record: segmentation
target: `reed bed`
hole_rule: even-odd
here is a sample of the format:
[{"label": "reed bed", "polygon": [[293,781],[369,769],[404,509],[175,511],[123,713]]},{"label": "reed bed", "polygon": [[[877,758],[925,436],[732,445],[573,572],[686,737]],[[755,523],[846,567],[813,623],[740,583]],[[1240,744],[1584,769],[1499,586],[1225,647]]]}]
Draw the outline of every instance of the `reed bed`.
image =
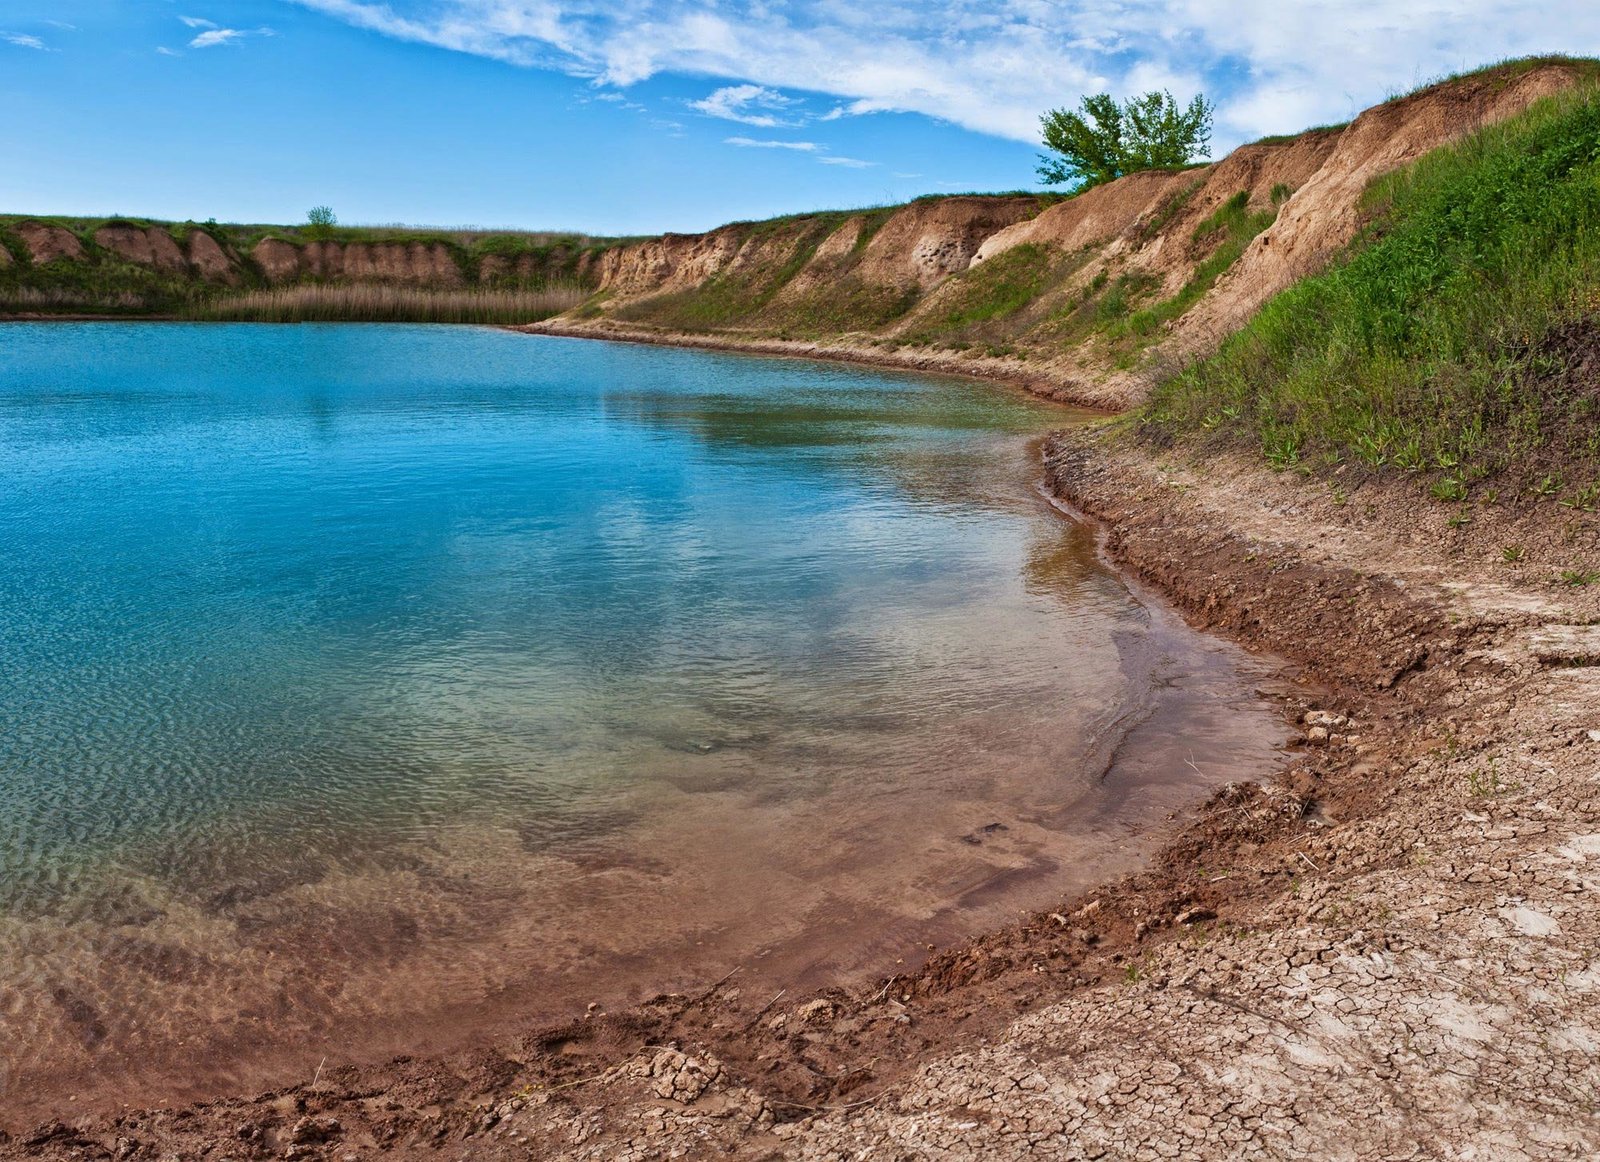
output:
[{"label": "reed bed", "polygon": [[209,320],[295,323],[308,322],[409,322],[511,324],[538,321],[576,306],[590,294],[579,286],[555,286],[533,289],[500,289],[441,290],[381,285],[312,285],[250,291],[196,307],[195,316]]},{"label": "reed bed", "polygon": [[39,288],[24,286],[0,287],[0,315],[6,314],[122,311],[138,311],[150,306],[146,297],[130,292],[121,292],[96,295],[75,287],[57,287]]}]

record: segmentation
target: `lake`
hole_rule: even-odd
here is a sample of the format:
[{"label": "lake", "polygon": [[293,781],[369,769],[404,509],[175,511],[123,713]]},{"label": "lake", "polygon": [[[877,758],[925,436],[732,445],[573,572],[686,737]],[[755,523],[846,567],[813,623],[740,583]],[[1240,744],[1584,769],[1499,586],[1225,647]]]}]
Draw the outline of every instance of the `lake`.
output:
[{"label": "lake", "polygon": [[1193,634],[1099,563],[1092,534],[1051,507],[1038,491],[1037,437],[1086,417],[996,386],[838,365],[537,337],[477,328],[63,323],[0,325],[0,1113],[112,1083],[178,1096],[309,1072],[321,1059],[445,1044],[511,1019],[554,1018],[711,982],[738,965],[785,988],[861,978],[1137,865],[1157,824],[1219,782],[1268,770],[1284,729],[1251,691],[1268,671],[1236,650]]}]

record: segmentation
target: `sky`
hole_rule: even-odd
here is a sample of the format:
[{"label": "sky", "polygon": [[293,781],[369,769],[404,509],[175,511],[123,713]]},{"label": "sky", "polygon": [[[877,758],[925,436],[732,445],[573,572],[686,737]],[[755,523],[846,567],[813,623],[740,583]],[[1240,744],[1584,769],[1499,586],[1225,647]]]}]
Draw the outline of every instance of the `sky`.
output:
[{"label": "sky", "polygon": [[1184,102],[1200,91],[1216,102],[1214,156],[1245,140],[1346,120],[1369,105],[1443,75],[1511,56],[1550,52],[1600,56],[1600,2],[1566,0],[686,0],[0,0],[0,212],[94,214],[250,222],[298,222],[313,205],[331,205],[343,223],[568,229],[608,235],[702,230],[729,221],[803,210],[878,205],[929,193],[1037,188],[1038,116],[1098,91],[1119,97],[1165,88]]}]

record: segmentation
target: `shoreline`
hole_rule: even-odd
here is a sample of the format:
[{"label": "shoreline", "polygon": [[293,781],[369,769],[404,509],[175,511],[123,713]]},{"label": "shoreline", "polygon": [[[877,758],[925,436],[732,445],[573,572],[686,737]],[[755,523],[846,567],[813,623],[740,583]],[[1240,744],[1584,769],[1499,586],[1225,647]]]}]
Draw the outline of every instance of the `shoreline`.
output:
[{"label": "shoreline", "polygon": [[607,320],[587,324],[557,319],[503,328],[518,333],[686,349],[808,359],[963,378],[991,386],[1002,385],[1019,388],[1042,399],[1110,416],[1123,411],[1068,379],[1027,367],[1019,361],[958,352],[908,348],[887,340],[875,345],[749,337],[725,334],[670,331]]},{"label": "shoreline", "polygon": [[[1600,792],[1587,789],[1600,722],[1600,685],[1587,686],[1595,595],[1552,590],[1525,573],[1502,579],[1470,549],[1555,522],[1515,510],[1464,534],[1418,504],[1401,482],[1362,481],[1351,507],[1315,491],[1320,485],[1229,459],[1197,471],[1086,432],[1054,436],[1044,457],[1050,493],[1095,527],[1106,558],[1175,607],[1196,629],[1287,658],[1307,692],[1287,704],[1304,729],[1297,749],[1273,783],[1226,787],[1195,808],[1145,869],[932,956],[922,967],[867,989],[746,998],[737,979],[433,1061],[338,1069],[272,1094],[76,1127],[59,1122],[0,1145],[0,1157],[64,1157],[122,1134],[135,1143],[243,1142],[294,1156],[436,1156],[444,1149],[483,1158],[648,1156],[712,1145],[732,1157],[828,1157],[873,1146],[917,1157],[1022,1158],[1044,1148],[1083,1158],[1156,1145],[1222,1158],[1247,1147],[1286,1156],[1348,1142],[1349,1156],[1411,1144],[1425,1158],[1498,1143],[1508,1157],[1579,1156],[1600,1145],[1600,1126],[1575,1098],[1597,1075],[1583,1030],[1600,1029],[1600,998],[1571,957],[1595,935],[1596,920],[1562,911],[1562,899],[1599,891]],[[1550,1007],[1551,956],[1562,961],[1563,1005]],[[1497,969],[1491,995],[1476,990],[1476,963]],[[1541,1127],[1532,1153],[1515,1144],[1532,1124]],[[832,358],[817,349],[754,352]],[[1385,1050],[1402,1028],[1412,1049]]]}]

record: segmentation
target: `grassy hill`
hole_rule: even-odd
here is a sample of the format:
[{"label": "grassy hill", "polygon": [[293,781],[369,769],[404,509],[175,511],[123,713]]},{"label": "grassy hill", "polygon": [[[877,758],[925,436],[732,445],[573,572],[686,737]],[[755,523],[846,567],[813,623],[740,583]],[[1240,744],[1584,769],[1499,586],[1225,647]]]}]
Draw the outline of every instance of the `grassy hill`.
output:
[{"label": "grassy hill", "polygon": [[1362,201],[1366,222],[1357,240],[1326,270],[1280,293],[1216,352],[1157,384],[1142,423],[1145,440],[1257,448],[1273,466],[1310,472],[1345,465],[1364,471],[1414,473],[1434,498],[1445,503],[1490,502],[1520,494],[1590,512],[1600,501],[1600,93],[1586,87],[1542,101],[1517,117],[1479,131],[1373,183]]}]

